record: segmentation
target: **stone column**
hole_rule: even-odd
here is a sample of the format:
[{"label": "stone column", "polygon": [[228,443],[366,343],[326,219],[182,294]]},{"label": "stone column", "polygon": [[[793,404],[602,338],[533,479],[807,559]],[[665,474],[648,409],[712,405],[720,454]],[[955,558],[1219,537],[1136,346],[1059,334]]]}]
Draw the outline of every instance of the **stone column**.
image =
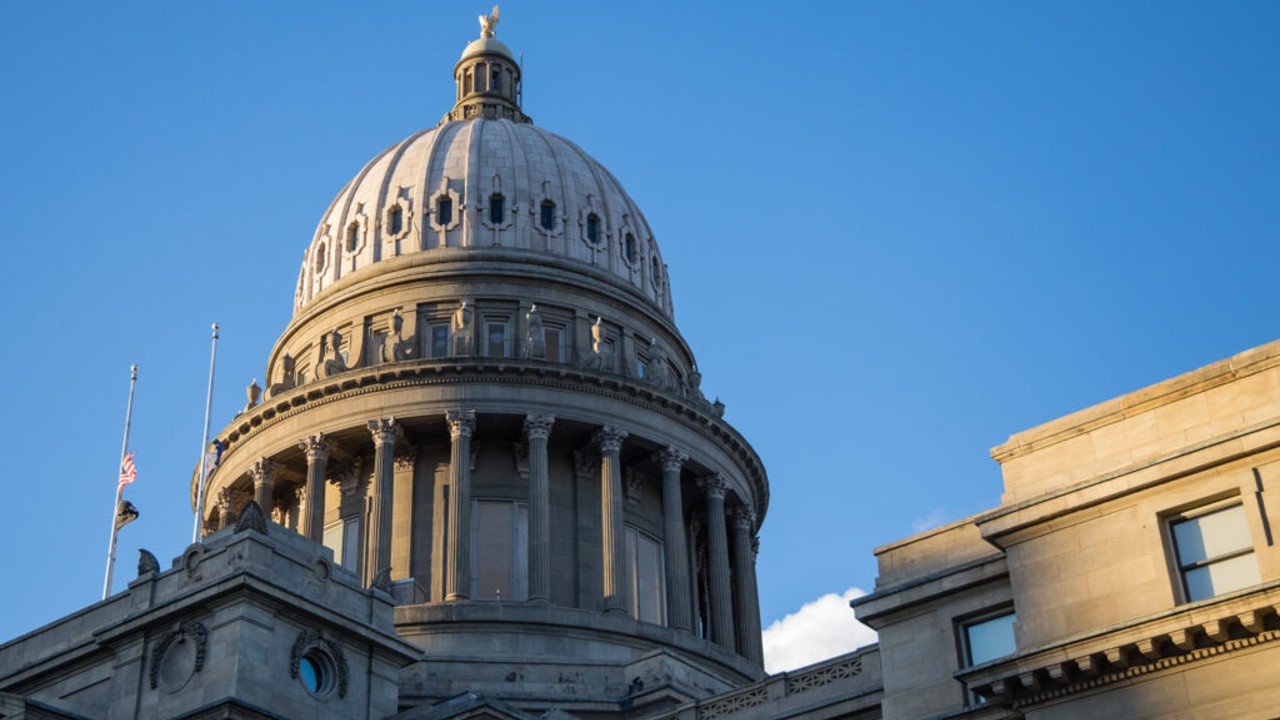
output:
[{"label": "stone column", "polygon": [[306,512],[301,521],[301,534],[314,542],[322,542],[325,504],[325,479],[328,450],[328,439],[322,434],[315,434],[299,442],[299,448],[303,450],[306,456],[307,470],[305,489]]},{"label": "stone column", "polygon": [[755,524],[755,514],[749,507],[738,507],[730,514],[734,533],[733,553],[734,571],[737,581],[737,592],[735,596],[735,617],[737,621],[737,641],[740,653],[758,665],[763,665],[763,655],[757,591],[755,576],[755,555],[753,547]]},{"label": "stone column", "polygon": [[680,478],[681,468],[688,456],[671,445],[657,454],[663,473],[662,498],[668,615],[668,626],[688,631],[692,629],[690,598],[689,572]]},{"label": "stone column", "polygon": [[730,571],[724,501],[729,484],[718,474],[702,479],[701,484],[706,496],[707,543],[708,547],[708,571],[710,583],[711,637],[712,641],[731,651],[735,651],[733,610],[731,592]]},{"label": "stone column", "polygon": [[627,436],[628,432],[609,426],[604,426],[594,434],[593,440],[600,447],[602,456],[601,473],[602,554],[604,613],[609,614],[625,614],[627,600],[630,594],[625,554],[625,538],[623,524],[623,496],[619,453],[623,441]]},{"label": "stone column", "polygon": [[249,471],[253,481],[254,491],[254,500],[258,505],[266,518],[270,519],[272,515],[273,503],[273,483],[276,470],[274,461],[267,458],[260,458],[250,466]]},{"label": "stone column", "polygon": [[229,488],[225,488],[219,492],[215,502],[219,512],[218,530],[231,526],[232,499],[232,495]]},{"label": "stone column", "polygon": [[550,602],[550,493],[547,443],[555,418],[550,415],[528,414],[525,419],[524,426],[528,441],[529,513],[528,522],[528,601],[533,602]]},{"label": "stone column", "polygon": [[390,570],[394,469],[394,457],[397,426],[394,418],[368,420],[367,426],[371,433],[375,448],[374,473],[369,512],[368,543],[365,555],[363,584],[368,585],[384,570]]},{"label": "stone column", "polygon": [[449,475],[448,528],[444,600],[449,601],[469,600],[471,580],[470,557],[470,439],[475,427],[476,417],[474,410],[446,411],[446,420],[449,426],[451,441],[451,449]]}]

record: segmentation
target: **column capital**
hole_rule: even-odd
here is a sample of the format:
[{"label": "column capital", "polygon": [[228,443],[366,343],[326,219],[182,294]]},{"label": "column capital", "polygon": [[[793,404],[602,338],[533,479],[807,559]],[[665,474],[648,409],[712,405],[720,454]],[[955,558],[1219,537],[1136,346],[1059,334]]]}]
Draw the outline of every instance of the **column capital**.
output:
[{"label": "column capital", "polygon": [[688,454],[681,451],[674,446],[670,445],[654,454],[654,459],[660,463],[663,471],[668,472],[678,472],[689,458]]},{"label": "column capital", "polygon": [[255,483],[269,482],[273,477],[276,469],[276,463],[269,458],[263,457],[253,462],[247,470]]},{"label": "column capital", "polygon": [[387,446],[393,447],[400,429],[394,417],[371,419],[367,421],[367,426],[371,433],[376,448]]},{"label": "column capital", "polygon": [[215,500],[215,504],[221,513],[229,513],[233,502],[233,493],[230,487],[220,490]]},{"label": "column capital", "polygon": [[449,426],[450,435],[451,439],[456,439],[460,437],[470,437],[474,431],[476,422],[476,414],[475,410],[449,410],[445,412],[446,421]]},{"label": "column capital", "polygon": [[703,477],[698,480],[698,486],[704,491],[708,498],[715,498],[723,500],[728,492],[729,484],[725,478],[718,473]]},{"label": "column capital", "polygon": [[756,517],[754,511],[751,507],[743,505],[732,508],[729,512],[730,520],[734,528],[745,530],[749,533],[753,532],[755,528]]},{"label": "column capital", "polygon": [[592,438],[593,442],[598,445],[603,453],[615,453],[620,451],[623,441],[630,434],[626,431],[613,426],[605,425],[595,432]]},{"label": "column capital", "polygon": [[548,439],[550,433],[555,420],[555,416],[546,414],[527,414],[524,423],[524,429],[530,439],[539,439],[544,440]]},{"label": "column capital", "polygon": [[322,433],[318,433],[305,438],[298,443],[298,447],[305,452],[307,462],[310,464],[327,455],[329,443],[327,437]]}]

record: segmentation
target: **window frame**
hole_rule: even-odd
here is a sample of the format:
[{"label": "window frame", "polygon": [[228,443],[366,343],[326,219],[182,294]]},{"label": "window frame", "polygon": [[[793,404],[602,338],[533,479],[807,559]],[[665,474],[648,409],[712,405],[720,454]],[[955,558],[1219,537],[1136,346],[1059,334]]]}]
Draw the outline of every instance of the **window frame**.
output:
[{"label": "window frame", "polygon": [[[470,557],[471,564],[470,599],[474,601],[486,601],[490,602],[509,601],[525,602],[528,598],[528,502],[509,498],[477,498],[472,500],[471,513],[472,519]],[[481,551],[480,534],[484,531],[479,521],[481,504],[502,505],[508,506],[510,512],[511,544],[509,548],[510,575],[507,580],[512,591],[510,597],[497,597],[481,592]],[[523,511],[523,525],[520,520]]]},{"label": "window frame", "polygon": [[[1261,583],[1261,574],[1257,564],[1257,543],[1249,521],[1247,505],[1241,495],[1233,495],[1166,514],[1162,519],[1161,525],[1165,536],[1168,562],[1173,579],[1178,604],[1204,601],[1247,588],[1249,584],[1201,597],[1194,597],[1188,582],[1188,576],[1190,572],[1246,556],[1254,556],[1254,568],[1258,573]],[[1198,561],[1184,563],[1182,559],[1183,552],[1179,547],[1177,527],[1234,508],[1240,508],[1244,534],[1248,539],[1247,545]]]},{"label": "window frame", "polygon": [[[626,568],[630,582],[630,593],[626,605],[629,615],[634,619],[659,625],[666,625],[668,616],[665,557],[665,549],[663,540],[635,525],[624,523],[624,543],[626,559]],[[640,562],[641,539],[650,543],[656,550],[656,578],[657,618],[641,618]]]}]

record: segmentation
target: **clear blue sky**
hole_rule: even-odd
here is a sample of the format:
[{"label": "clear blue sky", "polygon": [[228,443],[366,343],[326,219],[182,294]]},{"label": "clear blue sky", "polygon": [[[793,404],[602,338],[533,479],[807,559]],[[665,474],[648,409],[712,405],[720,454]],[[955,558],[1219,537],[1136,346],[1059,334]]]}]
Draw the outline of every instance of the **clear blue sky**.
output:
[{"label": "clear blue sky", "polygon": [[[705,372],[704,389],[727,402],[727,417],[757,448],[769,468],[773,497],[762,535],[759,575],[765,623],[822,594],[875,583],[874,546],[998,504],[1002,478],[987,451],[1012,433],[1277,338],[1280,246],[1280,3],[952,2],[620,3],[504,1],[499,36],[525,58],[525,107],[538,124],[572,139],[612,170],[644,210],[670,265],[678,322]],[[0,201],[3,212],[4,421],[5,511],[0,527],[0,641],[26,631],[99,598],[130,363],[142,366],[133,431],[140,479],[126,491],[143,516],[122,532],[117,589],[133,576],[137,547],[151,548],[166,567],[190,540],[189,480],[199,453],[211,321],[223,323],[214,426],[228,422],[287,321],[300,257],[330,199],[376,151],[438,121],[453,99],[451,68],[488,3],[157,2],[11,4],[0,54]]]}]

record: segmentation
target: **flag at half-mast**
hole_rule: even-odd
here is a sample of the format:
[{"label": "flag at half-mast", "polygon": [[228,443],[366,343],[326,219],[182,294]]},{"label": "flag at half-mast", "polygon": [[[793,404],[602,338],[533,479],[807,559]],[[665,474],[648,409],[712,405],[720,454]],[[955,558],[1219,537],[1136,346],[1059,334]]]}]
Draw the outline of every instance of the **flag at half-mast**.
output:
[{"label": "flag at half-mast", "polygon": [[135,481],[137,476],[137,471],[133,456],[137,453],[129,453],[122,462],[118,485],[118,492],[123,490],[124,486]]}]

